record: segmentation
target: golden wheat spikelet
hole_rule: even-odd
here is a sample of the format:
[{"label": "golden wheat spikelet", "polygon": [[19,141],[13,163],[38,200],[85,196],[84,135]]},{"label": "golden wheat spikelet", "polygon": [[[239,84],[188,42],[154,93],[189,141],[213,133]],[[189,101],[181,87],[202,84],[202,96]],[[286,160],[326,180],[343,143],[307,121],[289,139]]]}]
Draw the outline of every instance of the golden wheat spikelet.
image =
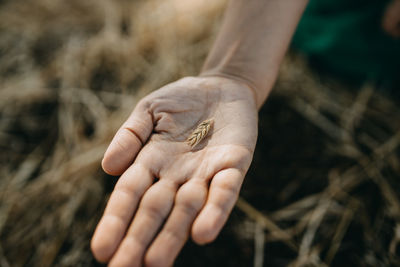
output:
[{"label": "golden wheat spikelet", "polygon": [[213,117],[212,119],[208,119],[200,123],[197,127],[192,133],[186,141],[189,145],[193,148],[203,140],[207,135],[214,121]]}]

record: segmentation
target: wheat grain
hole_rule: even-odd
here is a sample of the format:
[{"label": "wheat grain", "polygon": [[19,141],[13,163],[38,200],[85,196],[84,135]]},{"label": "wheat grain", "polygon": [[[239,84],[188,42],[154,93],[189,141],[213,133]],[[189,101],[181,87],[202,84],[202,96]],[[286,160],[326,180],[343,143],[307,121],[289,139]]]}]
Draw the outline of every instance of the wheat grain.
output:
[{"label": "wheat grain", "polygon": [[189,145],[193,148],[203,140],[207,135],[215,119],[211,118],[200,123],[197,127],[192,133],[186,141],[188,144]]}]

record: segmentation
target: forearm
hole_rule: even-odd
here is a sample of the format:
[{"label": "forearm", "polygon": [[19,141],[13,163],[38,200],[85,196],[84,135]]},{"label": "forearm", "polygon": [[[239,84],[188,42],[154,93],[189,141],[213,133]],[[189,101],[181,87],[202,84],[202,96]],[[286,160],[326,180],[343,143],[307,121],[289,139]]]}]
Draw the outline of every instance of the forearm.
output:
[{"label": "forearm", "polygon": [[202,69],[201,76],[214,75],[226,76],[240,80],[248,84],[254,91],[256,96],[257,106],[260,107],[268,95],[276,78],[280,64],[308,0],[231,0],[227,10],[225,16],[220,32],[214,45]]}]

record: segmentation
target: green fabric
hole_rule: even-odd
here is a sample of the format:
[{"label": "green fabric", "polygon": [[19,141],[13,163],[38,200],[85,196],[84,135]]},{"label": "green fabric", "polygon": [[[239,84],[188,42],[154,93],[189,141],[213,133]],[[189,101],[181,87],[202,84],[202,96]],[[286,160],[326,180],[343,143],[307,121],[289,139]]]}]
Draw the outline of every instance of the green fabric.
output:
[{"label": "green fabric", "polygon": [[370,81],[393,82],[399,79],[400,71],[400,40],[393,39],[382,30],[381,23],[384,10],[389,1],[385,0],[311,0],[300,22],[292,43],[293,47],[307,55],[325,69],[356,82]]}]

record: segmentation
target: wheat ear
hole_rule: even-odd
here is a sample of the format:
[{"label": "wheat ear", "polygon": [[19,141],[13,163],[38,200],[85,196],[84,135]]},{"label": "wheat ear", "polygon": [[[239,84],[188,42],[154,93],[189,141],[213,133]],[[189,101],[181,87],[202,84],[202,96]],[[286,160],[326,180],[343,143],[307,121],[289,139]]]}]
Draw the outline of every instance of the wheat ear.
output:
[{"label": "wheat ear", "polygon": [[186,141],[188,144],[189,145],[193,148],[203,140],[207,135],[212,126],[214,120],[215,119],[211,118],[200,123],[195,130],[194,130]]}]

